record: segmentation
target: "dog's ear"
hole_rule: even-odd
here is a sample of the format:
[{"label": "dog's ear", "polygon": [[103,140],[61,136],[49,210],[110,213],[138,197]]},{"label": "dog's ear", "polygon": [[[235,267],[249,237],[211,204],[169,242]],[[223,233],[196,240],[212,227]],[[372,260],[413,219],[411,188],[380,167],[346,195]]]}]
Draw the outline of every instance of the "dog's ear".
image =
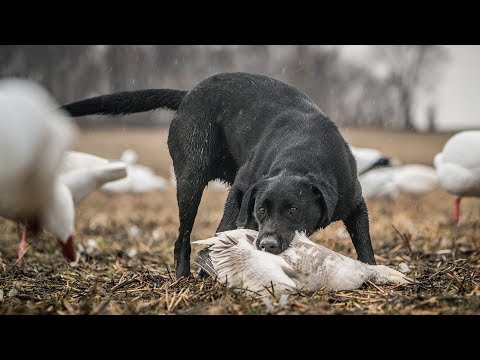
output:
[{"label": "dog's ear", "polygon": [[259,187],[263,184],[265,180],[252,184],[244,194],[241,203],[239,214],[236,221],[236,227],[244,227],[252,215],[255,202],[255,197]]},{"label": "dog's ear", "polygon": [[333,215],[337,205],[338,197],[338,193],[336,187],[322,177],[315,174],[309,174],[308,177],[311,188],[314,193],[322,204],[324,211],[318,225],[323,228],[329,224],[332,220]]}]

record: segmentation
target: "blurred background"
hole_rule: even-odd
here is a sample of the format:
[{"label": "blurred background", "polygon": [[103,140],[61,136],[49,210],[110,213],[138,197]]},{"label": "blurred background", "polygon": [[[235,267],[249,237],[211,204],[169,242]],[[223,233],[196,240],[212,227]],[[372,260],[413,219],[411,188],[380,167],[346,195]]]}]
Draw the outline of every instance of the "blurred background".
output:
[{"label": "blurred background", "polygon": [[[220,72],[244,71],[264,74],[287,82],[297,87],[308,95],[341,127],[364,127],[427,132],[448,131],[469,128],[480,128],[480,111],[476,103],[480,89],[480,46],[396,45],[332,45],[326,46],[312,45],[98,45],[1,45],[0,50],[0,77],[25,77],[41,82],[62,104],[92,96],[119,91],[153,88],[172,88],[189,90],[205,78]],[[159,111],[122,117],[85,117],[76,119],[81,127],[118,126],[167,126],[174,113]]]}]

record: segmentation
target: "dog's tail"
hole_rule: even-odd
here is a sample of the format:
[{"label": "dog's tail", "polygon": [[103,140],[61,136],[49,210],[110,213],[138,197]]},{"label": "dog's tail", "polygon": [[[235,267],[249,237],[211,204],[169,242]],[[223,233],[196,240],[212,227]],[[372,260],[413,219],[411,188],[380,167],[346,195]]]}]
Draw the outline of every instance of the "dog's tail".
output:
[{"label": "dog's tail", "polygon": [[74,117],[86,115],[101,114],[105,115],[128,114],[148,111],[162,108],[172,110],[177,110],[188,91],[184,91],[171,89],[145,89],[147,90],[130,91],[122,92],[106,95],[91,98],[75,102],[62,106],[63,110],[67,111],[70,115]]}]

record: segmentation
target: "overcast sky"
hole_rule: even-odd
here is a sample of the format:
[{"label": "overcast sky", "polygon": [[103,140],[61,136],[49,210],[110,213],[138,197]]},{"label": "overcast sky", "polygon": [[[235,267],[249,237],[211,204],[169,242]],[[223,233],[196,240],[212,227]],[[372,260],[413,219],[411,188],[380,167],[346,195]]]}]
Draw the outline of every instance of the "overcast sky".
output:
[{"label": "overcast sky", "polygon": [[[441,76],[434,97],[437,108],[437,120],[438,128],[446,130],[451,129],[474,127],[480,129],[480,46],[476,45],[446,45],[450,55],[450,59],[444,68],[444,72]],[[369,45],[348,45],[343,47],[342,53],[344,57],[354,61],[365,63],[369,49]],[[419,116],[420,124],[424,120]]]}]

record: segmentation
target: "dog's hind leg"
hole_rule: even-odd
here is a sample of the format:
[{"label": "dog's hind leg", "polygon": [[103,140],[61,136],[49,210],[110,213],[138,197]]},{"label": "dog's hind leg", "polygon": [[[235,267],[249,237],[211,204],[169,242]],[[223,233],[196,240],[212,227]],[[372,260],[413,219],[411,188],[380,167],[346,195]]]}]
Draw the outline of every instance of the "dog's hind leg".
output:
[{"label": "dog's hind leg", "polygon": [[172,158],[175,173],[177,180],[177,200],[179,211],[179,232],[174,249],[175,266],[177,278],[190,275],[190,255],[191,251],[190,240],[191,233],[204,190],[209,181],[214,178],[215,160],[215,145],[216,141],[214,127],[204,118],[196,116],[184,115],[176,117],[171,123],[168,140],[169,151]]},{"label": "dog's hind leg", "polygon": [[195,219],[201,199],[203,191],[209,180],[202,177],[200,172],[194,172],[184,171],[177,175],[177,200],[179,208],[179,218],[180,222],[178,238],[175,243],[174,253],[176,273],[177,278],[182,276],[186,276],[190,275],[190,255],[191,251],[190,240],[191,231],[193,227]]},{"label": "dog's hind leg", "polygon": [[370,237],[369,227],[368,210],[364,201],[360,202],[344,221],[344,223],[349,233],[356,251],[359,260],[367,264],[376,265],[376,263]]}]

